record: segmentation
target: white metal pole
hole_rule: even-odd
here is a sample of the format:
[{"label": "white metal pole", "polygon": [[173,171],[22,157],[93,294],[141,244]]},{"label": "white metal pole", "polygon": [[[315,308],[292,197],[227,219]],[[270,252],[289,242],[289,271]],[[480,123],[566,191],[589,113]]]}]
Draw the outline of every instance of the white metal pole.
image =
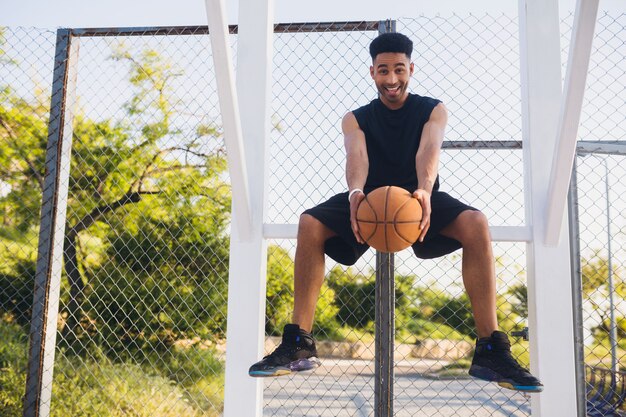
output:
[{"label": "white metal pole", "polygon": [[[271,124],[271,73],[273,54],[273,0],[240,0],[237,49],[237,88],[246,156],[246,166],[249,177],[252,224],[250,238],[246,241],[234,233],[231,237],[229,277],[224,417],[258,417],[262,416],[263,388],[262,379],[248,377],[248,368],[263,357],[266,289],[266,268],[267,246],[263,234],[263,222],[266,209],[267,168],[269,139]],[[235,228],[240,225],[234,222]]]},{"label": "white metal pole", "polygon": [[224,0],[205,0],[209,31],[219,99],[229,171],[231,182],[233,206],[233,211],[238,214],[232,218],[232,222],[238,221],[237,233],[244,239],[250,238],[252,218],[250,203],[249,182],[242,132],[238,99],[235,87],[233,63],[231,55],[231,47],[229,41]]},{"label": "white metal pole", "polygon": [[531,395],[532,417],[569,417],[577,415],[572,302],[571,290],[569,241],[566,228],[560,228],[559,243],[555,246],[545,245],[547,190],[556,136],[561,94],[561,74],[558,0],[519,0],[522,114],[526,223],[531,226],[532,240],[527,246],[527,270],[529,305],[529,322],[531,369],[542,381],[545,386],[543,393]]},{"label": "white metal pole", "polygon": [[545,240],[548,245],[555,245],[560,235],[573,163],[575,155],[577,134],[588,69],[597,14],[599,0],[577,0],[574,23],[572,30],[564,88],[562,98],[557,137],[548,190],[547,221]]}]

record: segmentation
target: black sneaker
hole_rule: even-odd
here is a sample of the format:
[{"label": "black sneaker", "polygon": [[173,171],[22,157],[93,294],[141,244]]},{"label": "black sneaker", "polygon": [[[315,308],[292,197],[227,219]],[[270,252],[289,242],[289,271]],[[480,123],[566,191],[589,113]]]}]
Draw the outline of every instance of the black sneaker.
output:
[{"label": "black sneaker", "polygon": [[318,359],[314,340],[311,334],[300,329],[298,325],[294,324],[287,324],[284,328],[281,344],[270,354],[266,356],[260,361],[252,365],[249,370],[249,375],[253,377],[268,377],[286,375],[295,372],[311,370],[319,366],[322,363]]},{"label": "black sneaker", "polygon": [[544,389],[542,383],[526,369],[521,366],[513,357],[511,353],[509,340],[505,333],[498,331],[494,331],[490,337],[482,338],[477,341],[476,347],[472,363],[469,372],[471,376],[487,381],[496,382],[502,387],[514,390],[529,392],[540,392]]}]

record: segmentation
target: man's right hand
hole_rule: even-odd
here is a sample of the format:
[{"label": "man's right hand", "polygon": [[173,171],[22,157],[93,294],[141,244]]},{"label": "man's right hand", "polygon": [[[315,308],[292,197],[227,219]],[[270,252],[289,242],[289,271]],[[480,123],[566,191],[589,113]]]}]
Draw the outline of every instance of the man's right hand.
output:
[{"label": "man's right hand", "polygon": [[356,239],[359,243],[363,244],[365,243],[364,239],[360,236],[359,229],[357,219],[357,211],[358,207],[361,202],[365,197],[365,195],[362,191],[358,191],[351,195],[350,200],[350,217],[351,227]]}]

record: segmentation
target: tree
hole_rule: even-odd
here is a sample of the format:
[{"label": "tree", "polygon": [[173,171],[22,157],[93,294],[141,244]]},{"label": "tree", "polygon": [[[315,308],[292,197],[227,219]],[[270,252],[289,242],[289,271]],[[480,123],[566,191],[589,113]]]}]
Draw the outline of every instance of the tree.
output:
[{"label": "tree", "polygon": [[[608,337],[610,326],[610,306],[607,301],[609,293],[608,279],[609,275],[608,260],[601,255],[600,251],[595,251],[590,258],[581,258],[582,286],[583,300],[591,304],[592,310],[597,316],[596,318],[599,325],[594,328],[594,335],[599,339]],[[626,284],[620,274],[619,268],[614,268],[612,274],[614,289],[616,295],[621,299],[626,298]]]},{"label": "tree", "polygon": [[[178,293],[167,291],[159,284],[188,274],[191,280],[203,280],[213,275],[212,283],[200,286],[212,285],[223,296],[227,261],[223,248],[229,245],[225,234],[230,206],[230,192],[221,175],[226,169],[223,147],[212,153],[203,150],[202,142],[220,139],[216,126],[200,125],[191,137],[172,127],[170,121],[177,110],[173,99],[170,83],[183,72],[154,52],[146,49],[137,58],[121,45],[113,52],[112,59],[128,63],[130,82],[134,89],[134,95],[126,105],[131,125],[106,121],[95,124],[78,117],[74,132],[74,154],[70,187],[72,199],[65,240],[65,268],[70,288],[70,298],[67,307],[69,315],[63,334],[68,340],[77,334],[86,287],[85,272],[79,257],[79,236],[97,225],[108,230],[109,256],[130,272],[127,276],[131,282],[138,276],[154,278],[154,273],[168,278],[145,282],[154,284],[152,291],[162,290],[161,296],[167,296],[166,306],[180,300]],[[220,256],[219,261],[201,262],[199,258],[189,259],[199,248]],[[181,337],[188,332],[168,329],[166,338],[170,343],[173,337]],[[119,270],[105,270],[92,271],[94,276],[115,275]],[[211,305],[224,305],[223,300],[205,300]],[[121,322],[123,331],[136,325]],[[212,329],[223,328],[223,320],[216,320],[220,323]],[[117,212],[124,213],[125,219],[119,220]],[[133,309],[134,313],[141,313],[141,309]],[[197,223],[198,218],[204,219],[202,224]],[[172,285],[177,291],[181,285]],[[166,315],[162,310],[158,317]],[[108,281],[104,277],[99,283]],[[133,305],[125,303],[131,310]]]},{"label": "tree", "polygon": [[512,312],[518,316],[525,318],[528,318],[528,297],[527,286],[524,284],[520,284],[509,287],[507,293],[510,297],[509,299],[511,306]]},{"label": "tree", "polygon": [[[213,281],[223,297],[227,266],[228,228],[230,205],[230,192],[223,175],[226,165],[223,147],[206,145],[221,142],[217,126],[210,124],[198,126],[194,132],[185,132],[172,127],[171,120],[178,110],[172,95],[172,83],[182,72],[153,51],[144,51],[134,56],[122,46],[114,51],[112,58],[128,65],[130,83],[134,93],[125,107],[127,115],[124,121],[104,120],[95,121],[80,113],[75,115],[64,254],[64,276],[67,280],[62,316],[66,318],[62,336],[69,343],[81,334],[80,322],[93,323],[93,318],[83,313],[83,305],[92,285],[100,284],[105,269],[122,280],[130,276],[119,271],[134,272],[124,264],[117,269],[113,263],[126,261],[122,253],[132,239],[139,239],[142,233],[162,233],[168,244],[142,239],[131,254],[142,260],[146,273],[157,274],[169,268],[171,273],[209,276],[204,261],[188,258],[199,247],[216,256],[204,256],[214,268]],[[12,237],[37,228],[44,174],[48,110],[46,97],[37,94],[35,102],[16,97],[7,86],[2,89],[0,112],[0,180],[8,192],[0,197],[4,228]],[[158,264],[165,245],[173,258],[188,262],[184,267],[169,262]],[[26,268],[15,268],[2,278],[17,284],[20,271],[31,271]],[[190,224],[203,218],[203,224],[194,230]],[[0,59],[5,60],[0,41]],[[214,327],[223,329],[223,322]],[[200,231],[207,232],[200,239]]]},{"label": "tree", "polygon": [[[287,250],[279,246],[269,246],[268,251],[266,305],[266,334],[271,335],[280,335],[284,325],[291,322],[293,307],[294,276],[293,278],[294,263]],[[334,336],[338,325],[335,318],[338,310],[334,303],[335,299],[335,291],[324,283],[320,292],[320,296],[316,305],[315,318],[313,332],[328,337]]]},{"label": "tree", "polygon": [[[376,277],[373,269],[368,276],[361,273],[356,272],[351,268],[344,269],[337,266],[330,271],[328,278],[329,285],[335,292],[335,304],[338,308],[337,319],[339,323],[362,329],[370,329],[375,321],[376,291]],[[396,275],[395,280],[395,312],[397,323],[406,322],[418,316],[419,312],[414,304],[416,295],[416,291],[414,287],[415,275]]]}]

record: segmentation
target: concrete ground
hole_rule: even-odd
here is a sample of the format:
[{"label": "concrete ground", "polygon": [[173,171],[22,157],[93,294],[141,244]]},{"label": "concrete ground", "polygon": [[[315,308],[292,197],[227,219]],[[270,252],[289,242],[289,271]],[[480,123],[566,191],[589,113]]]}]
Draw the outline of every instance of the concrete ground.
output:
[{"label": "concrete ground", "polygon": [[[322,359],[322,366],[313,372],[275,378],[265,379],[264,404],[264,416],[331,417],[374,417],[374,361],[339,359]],[[485,417],[490,416],[524,417],[530,415],[530,404],[528,395],[500,388],[496,385],[469,378],[445,379],[426,378],[422,375],[442,366],[441,361],[427,360],[397,361],[395,369],[394,400],[394,416],[399,417],[419,416],[430,417]]]}]

